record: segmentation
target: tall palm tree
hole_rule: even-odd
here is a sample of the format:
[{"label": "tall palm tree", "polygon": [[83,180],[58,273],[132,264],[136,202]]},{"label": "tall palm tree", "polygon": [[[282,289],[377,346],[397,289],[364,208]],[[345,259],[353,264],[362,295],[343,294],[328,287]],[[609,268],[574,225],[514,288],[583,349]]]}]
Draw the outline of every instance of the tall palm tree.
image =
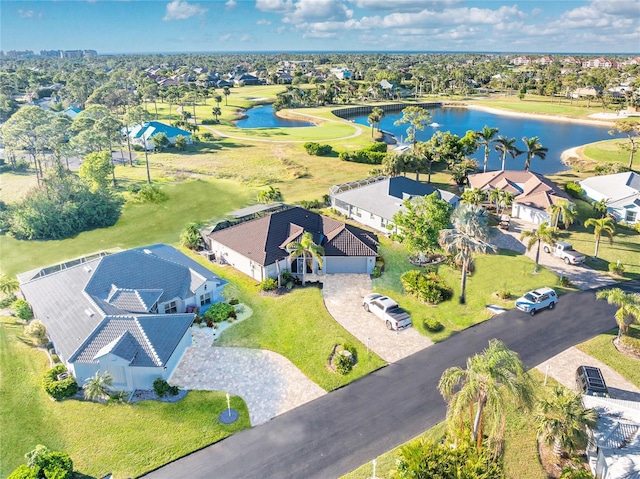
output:
[{"label": "tall palm tree", "polygon": [[468,269],[475,253],[485,253],[495,251],[495,247],[488,242],[488,215],[485,209],[476,205],[461,203],[452,211],[451,220],[454,227],[450,229],[441,230],[439,240],[441,246],[446,252],[455,254],[455,259],[462,264],[461,289],[459,300],[460,304],[464,304],[466,300],[465,294]]},{"label": "tall palm tree", "polygon": [[87,379],[83,387],[84,394],[84,398],[92,401],[96,399],[106,399],[108,396],[108,392],[113,383],[113,378],[108,371],[102,374],[98,369],[95,375]]},{"label": "tall palm tree", "polygon": [[525,152],[526,154],[525,171],[529,171],[530,167],[531,161],[535,156],[543,160],[545,159],[548,148],[542,146],[537,136],[530,138],[523,136],[522,141],[524,142],[527,149]]},{"label": "tall palm tree", "polygon": [[613,236],[615,232],[615,223],[611,217],[605,217],[601,218],[590,218],[585,221],[584,226],[589,227],[594,226],[595,246],[594,259],[597,259],[598,252],[600,239],[603,233],[609,237],[610,244],[614,243],[613,242]]},{"label": "tall palm tree", "polygon": [[17,279],[6,274],[2,274],[0,277],[0,291],[4,296],[8,296],[18,289],[19,285]]},{"label": "tall palm tree", "polygon": [[502,162],[502,171],[506,170],[505,169],[505,163],[507,154],[509,154],[513,160],[518,156],[524,152],[520,150],[515,146],[516,138],[507,138],[500,135],[495,141],[494,149],[501,154]]},{"label": "tall palm tree", "polygon": [[504,209],[512,205],[515,195],[512,193],[504,190],[500,190],[499,200],[500,212],[504,211]]},{"label": "tall palm tree", "polygon": [[479,188],[472,188],[464,191],[461,196],[461,201],[466,204],[479,205],[483,203],[483,202],[487,200],[487,193]]},{"label": "tall palm tree", "polygon": [[566,199],[559,199],[558,201],[550,205],[546,210],[551,213],[553,220],[553,228],[557,230],[559,220],[561,219],[566,230],[574,221],[577,216],[577,211],[573,203]]},{"label": "tall palm tree", "polygon": [[539,225],[537,229],[522,232],[520,236],[521,241],[527,239],[526,247],[528,252],[537,242],[537,248],[536,252],[534,273],[537,273],[539,269],[539,260],[541,245],[542,241],[551,244],[555,241],[555,230],[549,227],[548,222],[544,222]]},{"label": "tall palm tree", "polygon": [[602,290],[596,293],[596,299],[606,299],[608,303],[619,306],[619,308],[614,316],[619,326],[618,340],[622,334],[628,334],[629,326],[635,322],[640,322],[640,293],[626,293],[619,288],[611,288],[613,289]]},{"label": "tall palm tree", "polygon": [[304,232],[300,241],[298,242],[292,242],[287,245],[287,249],[290,253],[291,259],[299,257],[297,256],[302,256],[304,260],[304,265],[302,273],[302,283],[305,284],[305,275],[308,263],[312,264],[314,258],[316,260],[320,268],[322,268],[324,252],[324,248],[314,243],[312,233],[308,232]]},{"label": "tall palm tree", "polygon": [[553,444],[553,452],[559,456],[566,452],[571,453],[585,445],[587,440],[586,426],[591,428],[595,427],[598,415],[594,409],[587,409],[583,407],[581,394],[559,387],[555,387],[550,398],[539,400],[535,417],[539,437],[548,444]]},{"label": "tall palm tree", "polygon": [[482,130],[476,132],[477,144],[478,148],[484,146],[484,161],[483,172],[487,172],[487,168],[490,150],[490,146],[496,142],[496,136],[498,133],[498,128],[493,127],[489,127],[485,125]]},{"label": "tall palm tree", "polygon": [[496,339],[491,339],[486,350],[467,359],[466,368],[452,367],[445,370],[440,379],[438,389],[448,404],[447,416],[450,426],[457,424],[463,425],[466,414],[475,414],[472,425],[472,438],[480,446],[483,436],[483,422],[485,411],[489,411],[491,428],[487,436],[500,441],[505,424],[504,413],[507,403],[515,401],[525,409],[530,409],[533,401],[534,391],[531,381],[517,353],[508,349],[505,344]]},{"label": "tall palm tree", "polygon": [[229,86],[224,86],[223,89],[223,93],[225,97],[225,106],[228,106],[228,96],[231,94]]}]

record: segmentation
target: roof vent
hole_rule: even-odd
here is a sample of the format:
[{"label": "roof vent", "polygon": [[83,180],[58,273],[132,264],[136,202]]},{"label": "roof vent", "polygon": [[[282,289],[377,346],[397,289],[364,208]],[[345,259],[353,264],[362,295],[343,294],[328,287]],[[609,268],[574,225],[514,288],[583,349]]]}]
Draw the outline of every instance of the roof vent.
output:
[{"label": "roof vent", "polygon": [[143,251],[144,253],[149,255],[152,254],[152,251],[148,249],[144,248],[146,249],[143,249]]},{"label": "roof vent", "polygon": [[95,313],[89,308],[88,308],[84,310],[85,314],[89,317],[93,317]]},{"label": "roof vent", "polygon": [[89,265],[85,265],[84,268],[84,270],[88,273],[89,273],[93,270],[92,269]]}]

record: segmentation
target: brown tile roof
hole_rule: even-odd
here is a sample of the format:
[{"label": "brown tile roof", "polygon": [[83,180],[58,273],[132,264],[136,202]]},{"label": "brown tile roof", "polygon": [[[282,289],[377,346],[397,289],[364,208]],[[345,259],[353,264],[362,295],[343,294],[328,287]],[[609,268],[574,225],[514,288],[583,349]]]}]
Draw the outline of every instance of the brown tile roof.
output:
[{"label": "brown tile roof", "polygon": [[505,170],[469,175],[469,182],[471,187],[486,190],[496,189],[505,190],[515,194],[514,202],[539,209],[546,210],[547,207],[561,199],[569,199],[571,198],[552,182],[548,180],[541,175],[528,171]]},{"label": "brown tile roof", "polygon": [[362,229],[307,210],[299,207],[295,207],[286,210],[275,212],[263,217],[241,223],[209,234],[208,238],[226,246],[263,266],[271,264],[289,255],[285,249],[287,244],[300,238],[304,231],[312,233],[315,243],[321,245],[325,251],[325,256],[377,256],[377,236]]}]

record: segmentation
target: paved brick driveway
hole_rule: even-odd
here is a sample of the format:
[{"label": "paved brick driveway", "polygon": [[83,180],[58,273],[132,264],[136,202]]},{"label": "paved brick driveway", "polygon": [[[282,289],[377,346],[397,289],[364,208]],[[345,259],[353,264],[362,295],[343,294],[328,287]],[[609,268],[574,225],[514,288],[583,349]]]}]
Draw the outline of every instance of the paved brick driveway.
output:
[{"label": "paved brick driveway", "polygon": [[362,306],[362,300],[364,296],[372,292],[372,283],[369,275],[361,274],[336,274],[322,276],[323,284],[323,297],[327,310],[338,323],[362,342],[387,362],[397,361],[433,344],[430,339],[422,335],[412,327],[397,332],[388,330],[382,321],[372,314],[365,312]]}]

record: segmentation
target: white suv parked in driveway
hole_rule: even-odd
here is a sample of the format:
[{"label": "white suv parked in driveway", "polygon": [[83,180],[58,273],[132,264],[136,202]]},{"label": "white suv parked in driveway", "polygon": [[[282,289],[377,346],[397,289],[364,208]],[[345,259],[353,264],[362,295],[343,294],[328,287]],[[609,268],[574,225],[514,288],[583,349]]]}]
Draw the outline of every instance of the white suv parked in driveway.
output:
[{"label": "white suv parked in driveway", "polygon": [[533,316],[538,311],[545,308],[552,309],[554,308],[558,298],[556,293],[553,289],[546,287],[528,292],[523,296],[516,300],[516,308]]}]

